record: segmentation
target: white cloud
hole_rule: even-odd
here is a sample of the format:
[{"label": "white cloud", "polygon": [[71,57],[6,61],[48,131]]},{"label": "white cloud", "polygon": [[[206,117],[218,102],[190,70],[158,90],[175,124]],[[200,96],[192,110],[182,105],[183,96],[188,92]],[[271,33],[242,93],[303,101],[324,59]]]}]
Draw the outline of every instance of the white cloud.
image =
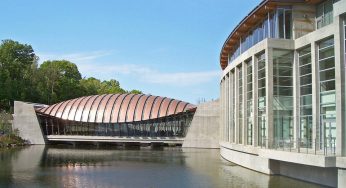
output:
[{"label": "white cloud", "polygon": [[47,60],[68,60],[77,64],[80,63],[86,62],[100,58],[106,56],[110,55],[113,52],[111,51],[94,51],[90,52],[85,52],[77,53],[63,54],[45,53],[38,53],[38,55],[40,58],[40,63],[41,63]]},{"label": "white cloud", "polygon": [[110,78],[114,78],[114,74],[129,77],[130,79],[134,79],[140,82],[156,84],[166,84],[172,86],[189,86],[201,84],[209,82],[215,79],[220,77],[221,72],[217,70],[205,71],[177,72],[171,72],[159,70],[146,66],[136,64],[118,63],[120,62],[108,63],[102,63],[96,59],[110,55],[112,51],[92,51],[94,52],[82,53],[60,54],[54,54],[46,53],[38,54],[40,58],[41,63],[46,60],[59,59],[64,59],[68,60],[77,64],[82,75],[93,76],[98,78],[102,77],[103,78],[107,77],[108,74]]}]

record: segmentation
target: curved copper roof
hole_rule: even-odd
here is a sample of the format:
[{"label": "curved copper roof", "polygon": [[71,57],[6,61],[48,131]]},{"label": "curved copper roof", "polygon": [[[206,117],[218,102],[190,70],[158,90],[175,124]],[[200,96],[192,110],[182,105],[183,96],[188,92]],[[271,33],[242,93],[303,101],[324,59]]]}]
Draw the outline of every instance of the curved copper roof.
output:
[{"label": "curved copper roof", "polygon": [[106,94],[104,95],[99,95],[87,96],[73,99],[42,108],[38,109],[37,112],[44,115],[55,117],[61,119],[74,121],[98,123],[116,123],[140,121],[154,119],[172,115],[191,110],[196,108],[196,106],[189,103],[178,100],[157,96],[138,94]]}]

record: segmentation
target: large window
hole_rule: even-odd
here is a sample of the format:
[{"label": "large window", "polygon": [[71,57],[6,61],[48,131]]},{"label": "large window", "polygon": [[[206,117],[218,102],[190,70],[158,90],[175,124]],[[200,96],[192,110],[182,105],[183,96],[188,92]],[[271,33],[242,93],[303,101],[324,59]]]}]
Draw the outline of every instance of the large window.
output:
[{"label": "large window", "polygon": [[317,29],[318,29],[327,25],[333,22],[333,0],[328,0],[323,2],[318,5],[317,4],[316,21],[316,25]]},{"label": "large window", "polygon": [[274,136],[277,141],[282,140],[287,140],[292,139],[293,135],[293,79],[292,75],[293,59],[293,51],[287,50],[280,50],[274,49],[273,52],[273,110]]},{"label": "large window", "polygon": [[278,29],[277,36],[279,38],[291,39],[292,37],[292,10],[289,8],[278,8],[277,11],[278,20],[277,25]]},{"label": "large window", "polygon": [[264,52],[256,56],[257,60],[258,74],[258,81],[257,79],[258,85],[258,126],[257,124],[258,130],[258,144],[263,146],[266,138],[266,83],[266,78],[265,73],[266,75],[265,67],[266,61],[265,57],[265,53]]},{"label": "large window", "polygon": [[309,46],[302,49],[298,52],[299,60],[299,72],[300,94],[300,116],[299,137],[304,147],[311,147],[312,145],[312,82],[311,51],[311,47]]},{"label": "large window", "polygon": [[237,67],[238,73],[238,85],[239,93],[238,91],[239,105],[238,111],[239,113],[238,118],[239,136],[239,142],[240,144],[243,143],[242,135],[243,135],[243,102],[243,80],[242,78],[243,74],[242,67],[241,65]]},{"label": "large window", "polygon": [[333,147],[335,142],[336,134],[336,106],[335,83],[335,72],[334,41],[333,37],[328,39],[320,42],[319,44],[318,57],[319,73],[320,107],[320,143],[324,143],[324,147]]},{"label": "large window", "polygon": [[253,93],[252,76],[252,61],[251,59],[245,62],[245,63],[247,67],[246,78],[247,83],[246,86],[246,103],[247,107],[246,111],[247,125],[247,144],[250,145],[252,144],[252,139],[253,139],[252,135],[253,131],[253,96],[252,98]]},{"label": "large window", "polygon": [[231,117],[232,115],[232,121],[231,121],[233,133],[232,136],[232,141],[234,144],[235,140],[236,134],[235,128],[236,122],[235,115],[236,113],[235,97],[236,96],[235,93],[235,80],[236,82],[235,77],[235,73],[233,70],[231,73],[232,77],[231,75],[232,80],[231,78],[232,84],[231,90],[232,88],[232,112]]}]

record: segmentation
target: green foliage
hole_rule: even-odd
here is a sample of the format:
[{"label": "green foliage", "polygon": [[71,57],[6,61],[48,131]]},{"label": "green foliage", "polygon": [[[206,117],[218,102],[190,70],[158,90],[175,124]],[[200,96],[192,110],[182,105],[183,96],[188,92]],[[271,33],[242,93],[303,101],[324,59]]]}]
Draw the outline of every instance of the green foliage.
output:
[{"label": "green foliage", "polygon": [[65,60],[58,60],[60,61],[54,60],[56,61],[46,61],[41,64],[38,70],[38,74],[41,79],[38,80],[38,90],[41,94],[43,103],[48,104],[52,104],[61,101],[73,98],[79,97],[81,95],[79,82],[81,79],[81,75],[76,65],[75,64]]},{"label": "green foliage", "polygon": [[0,105],[0,109],[4,109],[9,110],[12,105],[14,100],[29,100],[35,97],[36,93],[31,89],[34,88],[34,84],[31,79],[33,75],[37,68],[37,64],[38,58],[35,54],[32,47],[26,44],[21,44],[15,41],[11,40],[3,40],[0,46]]},{"label": "green foliage", "polygon": [[57,60],[45,61],[38,67],[37,63],[39,58],[35,54],[33,49],[30,45],[24,44],[11,40],[3,40],[0,46],[0,111],[2,110],[11,111],[14,99],[15,100],[25,101],[48,104],[53,104],[62,101],[87,95],[122,93],[127,93],[129,92],[138,94],[143,92],[137,90],[127,91],[120,87],[120,83],[116,80],[112,79],[108,81],[101,81],[93,77],[81,79],[81,75],[76,64],[66,60]]}]

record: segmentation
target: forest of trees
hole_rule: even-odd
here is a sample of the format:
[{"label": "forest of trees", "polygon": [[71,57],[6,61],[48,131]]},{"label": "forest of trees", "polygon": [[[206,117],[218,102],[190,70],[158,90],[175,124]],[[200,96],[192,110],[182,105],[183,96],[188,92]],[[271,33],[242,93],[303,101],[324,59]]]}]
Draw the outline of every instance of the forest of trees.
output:
[{"label": "forest of trees", "polygon": [[13,103],[15,100],[46,104],[53,104],[62,101],[82,96],[100,94],[127,93],[142,93],[138,90],[127,91],[120,87],[120,83],[114,79],[103,81],[92,77],[88,78],[82,78],[77,66],[73,63],[67,60],[56,60],[44,61],[39,67],[38,64],[39,57],[35,53],[31,45],[26,44],[22,44],[16,41],[10,40],[2,40],[0,47],[0,111],[5,111],[9,112],[13,110]]}]

